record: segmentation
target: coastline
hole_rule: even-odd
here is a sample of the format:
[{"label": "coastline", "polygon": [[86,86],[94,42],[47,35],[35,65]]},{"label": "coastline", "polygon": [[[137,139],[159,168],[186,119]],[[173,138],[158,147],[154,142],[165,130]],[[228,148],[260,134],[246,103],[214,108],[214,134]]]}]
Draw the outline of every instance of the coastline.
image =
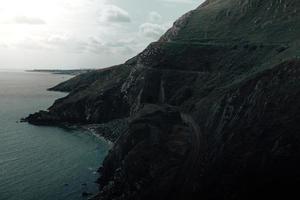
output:
[{"label": "coastline", "polygon": [[[118,137],[125,129],[119,128],[116,133],[116,128],[118,123],[125,125],[128,125],[128,119],[119,119],[100,124],[90,124],[70,123],[36,124],[30,123],[26,118],[22,118],[16,123],[26,123],[31,124],[35,126],[54,127],[58,127],[63,129],[83,132],[96,138],[99,139],[99,144],[103,141],[108,145],[108,149],[112,149],[114,144]],[[42,73],[49,73],[55,75],[70,75],[71,78],[64,81],[68,81],[77,76],[69,72],[69,70],[59,70],[62,72],[57,72],[50,70],[27,70],[24,72],[35,73],[33,72]],[[98,193],[89,193],[87,190],[81,193],[83,198],[91,199]],[[66,91],[62,91],[49,88],[45,90],[52,92],[62,92],[68,94],[71,92]],[[104,159],[101,164],[95,172],[100,176],[100,170],[104,161]],[[60,82],[55,85],[58,85],[65,82]],[[98,186],[99,184],[96,179],[95,182]],[[54,102],[60,99],[60,98],[54,100]],[[105,157],[109,154],[107,154],[103,157]]]},{"label": "coastline", "polygon": [[[33,199],[39,195],[41,199],[47,200],[55,199],[59,200],[68,199],[80,200],[83,190],[87,190],[95,194],[98,192],[98,186],[95,182],[99,175],[93,172],[96,172],[110,148],[104,140],[99,140],[89,134],[89,132],[81,130],[70,130],[54,127],[40,127],[22,123],[16,123],[20,118],[33,111],[47,108],[57,99],[65,97],[67,95],[60,92],[48,92],[47,88],[69,78],[69,76],[37,73],[27,73],[23,72],[17,72],[1,73],[1,78],[2,87],[0,91],[1,119],[1,124],[0,132],[2,144],[0,160],[3,161],[0,167],[3,173],[0,177],[2,183],[0,187],[1,195],[0,199],[16,200],[21,199]],[[82,186],[81,183],[87,183],[87,186]]]}]

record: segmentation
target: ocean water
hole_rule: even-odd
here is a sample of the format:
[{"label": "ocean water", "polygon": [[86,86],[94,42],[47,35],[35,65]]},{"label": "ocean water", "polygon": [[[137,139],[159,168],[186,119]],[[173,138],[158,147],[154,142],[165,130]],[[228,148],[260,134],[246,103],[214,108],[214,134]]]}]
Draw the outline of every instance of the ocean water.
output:
[{"label": "ocean water", "polygon": [[71,77],[64,75],[56,75],[44,73],[14,72],[0,71],[0,200],[81,200],[87,198],[82,196],[82,192],[86,192],[97,193],[97,185],[94,183],[98,176],[96,170],[101,164],[109,148],[109,144],[102,140],[97,138],[82,130],[68,130],[56,127],[40,127],[18,122],[21,118],[29,114],[42,109],[47,109],[52,103],[56,99],[67,95],[63,93],[45,91],[46,89]]}]

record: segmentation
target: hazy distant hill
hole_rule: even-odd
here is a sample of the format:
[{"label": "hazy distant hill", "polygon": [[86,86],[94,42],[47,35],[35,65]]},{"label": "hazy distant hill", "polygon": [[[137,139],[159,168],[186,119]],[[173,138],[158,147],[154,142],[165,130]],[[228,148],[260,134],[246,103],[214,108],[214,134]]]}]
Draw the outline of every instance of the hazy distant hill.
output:
[{"label": "hazy distant hill", "polygon": [[78,69],[64,70],[48,69],[36,69],[32,70],[25,70],[28,72],[41,72],[57,74],[75,75],[77,76],[78,75],[92,71],[94,70],[90,69]]}]

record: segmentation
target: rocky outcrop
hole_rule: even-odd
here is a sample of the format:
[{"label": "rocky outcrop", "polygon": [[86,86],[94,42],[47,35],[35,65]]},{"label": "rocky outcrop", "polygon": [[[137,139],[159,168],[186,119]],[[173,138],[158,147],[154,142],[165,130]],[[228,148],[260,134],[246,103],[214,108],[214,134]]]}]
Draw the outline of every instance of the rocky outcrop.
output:
[{"label": "rocky outcrop", "polygon": [[211,0],[185,15],[158,41],[149,45],[144,51],[124,64],[104,70],[81,75],[56,87],[59,91],[71,91],[68,96],[57,101],[47,112],[43,111],[26,118],[32,124],[55,124],[63,122],[89,124],[100,124],[118,119],[129,119],[129,126],[114,136],[115,144],[101,167],[99,182],[101,191],[94,199],[120,199],[124,200],[145,199],[268,199],[277,197],[286,198],[291,195],[297,195],[297,189],[300,184],[300,140],[299,136],[300,106],[300,58],[298,38],[300,31],[298,9],[300,5],[297,1],[288,0],[274,1]]},{"label": "rocky outcrop", "polygon": [[121,92],[123,84],[129,73],[129,67],[126,65],[121,65],[110,68],[91,72],[77,76],[66,82],[62,83],[55,87],[49,90],[64,91],[68,91],[71,93],[64,98],[58,100],[50,107],[48,111],[41,111],[26,118],[25,121],[38,125],[57,125],[65,123],[90,124],[108,122],[108,121],[122,118],[126,118],[129,114],[130,108],[128,104],[124,93]]},{"label": "rocky outcrop", "polygon": [[[100,169],[100,173],[104,175],[98,180],[102,188],[101,193],[95,198],[106,199],[116,199],[122,197],[128,199],[166,199],[172,195],[172,191],[178,189],[187,192],[181,186],[182,182],[186,181],[186,170],[193,167],[198,169],[198,165],[196,166],[194,153],[199,153],[191,148],[196,141],[192,141],[193,137],[198,137],[198,130],[187,120],[188,118],[176,108],[165,105],[161,105],[145,104],[132,120],[128,131],[119,138],[111,152],[104,162],[104,167]],[[197,143],[195,146],[200,147]],[[126,196],[123,192],[126,191]]]},{"label": "rocky outcrop", "polygon": [[116,142],[121,135],[128,130],[129,123],[127,118],[123,118],[125,119],[118,119],[110,121],[106,123],[96,124],[90,124],[81,126],[81,128],[87,129],[89,131],[93,133],[97,136],[101,135],[100,136],[111,142]]}]

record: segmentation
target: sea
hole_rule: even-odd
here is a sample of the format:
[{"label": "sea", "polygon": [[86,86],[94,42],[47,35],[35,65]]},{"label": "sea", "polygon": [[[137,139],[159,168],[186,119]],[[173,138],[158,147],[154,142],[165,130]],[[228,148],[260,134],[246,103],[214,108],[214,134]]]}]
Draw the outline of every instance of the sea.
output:
[{"label": "sea", "polygon": [[0,70],[0,200],[81,200],[89,198],[84,196],[83,193],[97,193],[97,185],[95,182],[99,176],[97,170],[103,161],[110,148],[110,144],[103,139],[95,137],[86,130],[76,129],[68,129],[57,127],[48,127],[36,126],[25,123],[20,123],[21,118],[37,111],[47,109],[57,99],[66,96],[66,93],[54,92],[47,91],[47,89],[61,82],[71,78],[71,76],[45,73],[18,71]]}]

